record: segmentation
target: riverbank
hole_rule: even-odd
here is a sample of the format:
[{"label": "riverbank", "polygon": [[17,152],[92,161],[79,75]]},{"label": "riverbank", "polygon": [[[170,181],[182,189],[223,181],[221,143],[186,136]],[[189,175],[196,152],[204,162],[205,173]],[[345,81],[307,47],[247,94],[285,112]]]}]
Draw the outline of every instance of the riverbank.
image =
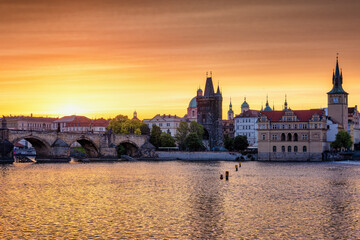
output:
[{"label": "riverbank", "polygon": [[198,152],[191,152],[169,151],[157,151],[156,154],[158,156],[157,160],[177,160],[200,161],[229,161],[252,160],[257,160],[257,155],[255,154],[250,154],[244,155],[240,153],[234,152],[208,152],[204,151]]}]

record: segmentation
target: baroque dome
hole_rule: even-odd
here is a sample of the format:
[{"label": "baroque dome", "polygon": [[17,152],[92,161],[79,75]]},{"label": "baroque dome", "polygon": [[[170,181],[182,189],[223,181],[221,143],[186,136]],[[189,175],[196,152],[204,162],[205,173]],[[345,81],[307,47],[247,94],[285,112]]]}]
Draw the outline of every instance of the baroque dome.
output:
[{"label": "baroque dome", "polygon": [[197,97],[192,98],[189,104],[189,108],[196,108],[197,107],[197,103],[196,98]]}]

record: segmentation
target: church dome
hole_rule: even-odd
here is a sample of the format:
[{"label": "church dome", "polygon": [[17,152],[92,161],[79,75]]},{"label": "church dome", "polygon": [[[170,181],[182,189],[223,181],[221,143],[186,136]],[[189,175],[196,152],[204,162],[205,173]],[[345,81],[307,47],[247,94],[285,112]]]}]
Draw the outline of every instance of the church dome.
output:
[{"label": "church dome", "polygon": [[249,108],[249,105],[245,100],[241,106],[243,108]]},{"label": "church dome", "polygon": [[272,110],[269,105],[267,105],[264,110],[265,111],[272,111]]},{"label": "church dome", "polygon": [[196,98],[195,96],[194,99],[193,97],[189,104],[189,108],[196,108],[197,107],[197,103]]}]

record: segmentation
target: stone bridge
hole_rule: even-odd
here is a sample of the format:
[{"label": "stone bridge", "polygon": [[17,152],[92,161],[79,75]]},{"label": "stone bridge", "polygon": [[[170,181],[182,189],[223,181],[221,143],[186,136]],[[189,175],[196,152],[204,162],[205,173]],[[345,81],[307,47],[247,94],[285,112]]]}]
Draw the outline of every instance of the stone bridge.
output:
[{"label": "stone bridge", "polygon": [[118,159],[116,147],[120,145],[124,146],[128,155],[135,157],[140,157],[145,155],[149,155],[149,150],[152,146],[148,141],[148,137],[141,135],[120,135],[109,133],[105,133],[101,134],[97,133],[76,133],[52,131],[38,131],[20,130],[0,129],[2,141],[6,140],[13,145],[22,139],[28,140],[36,150],[36,161],[66,161],[70,160],[70,146],[77,141],[85,150],[87,158],[92,159]]}]

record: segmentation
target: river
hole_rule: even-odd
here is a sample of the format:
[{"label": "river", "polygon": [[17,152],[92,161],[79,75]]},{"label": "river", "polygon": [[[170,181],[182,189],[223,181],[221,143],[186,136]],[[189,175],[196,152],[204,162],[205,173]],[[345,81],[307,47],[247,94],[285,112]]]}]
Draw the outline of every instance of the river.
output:
[{"label": "river", "polygon": [[[95,163],[45,164],[19,163],[0,166],[0,239],[360,239],[360,162],[281,163],[244,162],[238,172],[234,171],[236,162],[186,162],[176,161],[154,162],[140,162]],[[229,181],[220,180],[219,175],[227,170],[231,172]]]}]

